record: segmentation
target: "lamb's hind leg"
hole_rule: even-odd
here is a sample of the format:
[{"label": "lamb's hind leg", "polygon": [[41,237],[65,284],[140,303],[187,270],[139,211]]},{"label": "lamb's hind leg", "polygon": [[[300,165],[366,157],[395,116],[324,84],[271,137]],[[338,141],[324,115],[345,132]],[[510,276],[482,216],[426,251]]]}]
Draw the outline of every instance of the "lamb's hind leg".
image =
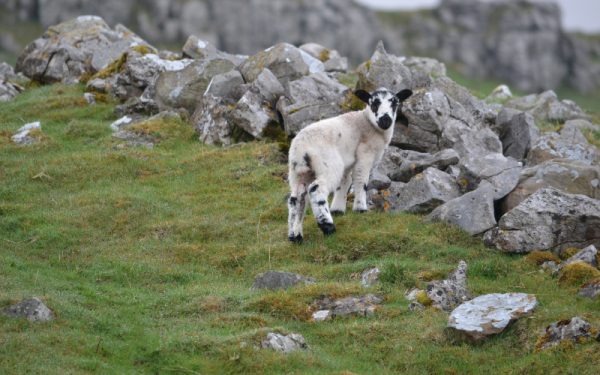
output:
[{"label": "lamb's hind leg", "polygon": [[325,180],[318,179],[309,185],[308,192],[312,210],[319,227],[326,236],[335,233],[335,227],[328,205],[327,201],[329,190]]},{"label": "lamb's hind leg", "polygon": [[288,200],[288,238],[290,242],[301,243],[303,239],[302,228],[305,213],[306,197],[306,191],[303,185],[296,183],[292,187],[290,196]]}]

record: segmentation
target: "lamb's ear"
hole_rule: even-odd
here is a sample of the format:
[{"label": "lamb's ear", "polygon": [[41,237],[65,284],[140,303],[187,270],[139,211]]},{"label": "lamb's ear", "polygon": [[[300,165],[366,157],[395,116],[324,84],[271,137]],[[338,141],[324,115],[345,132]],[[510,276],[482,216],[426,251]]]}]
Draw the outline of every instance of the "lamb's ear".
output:
[{"label": "lamb's ear", "polygon": [[412,90],[408,89],[404,89],[396,94],[396,97],[402,102],[409,98],[413,93]]},{"label": "lamb's ear", "polygon": [[399,121],[402,125],[407,126],[409,125],[409,121],[406,116],[402,113],[400,111],[397,116],[397,121]]},{"label": "lamb's ear", "polygon": [[354,91],[354,95],[356,96],[362,101],[368,104],[371,98],[371,94],[364,90],[359,90],[361,89]]}]

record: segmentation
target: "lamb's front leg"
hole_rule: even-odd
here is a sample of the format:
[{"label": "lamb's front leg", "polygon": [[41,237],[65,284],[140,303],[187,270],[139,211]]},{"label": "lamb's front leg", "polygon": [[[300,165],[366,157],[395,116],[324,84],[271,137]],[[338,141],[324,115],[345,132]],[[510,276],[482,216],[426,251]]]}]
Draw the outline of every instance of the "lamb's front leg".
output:
[{"label": "lamb's front leg", "polygon": [[336,189],[333,199],[331,207],[331,213],[334,215],[340,215],[344,214],[346,210],[347,194],[352,182],[351,172],[349,169],[344,175],[340,184]]},{"label": "lamb's front leg", "polygon": [[326,181],[318,179],[309,186],[308,192],[312,210],[319,227],[326,236],[335,233],[336,229],[328,206],[327,200],[329,193],[327,188]]},{"label": "lamb's front leg", "polygon": [[353,182],[354,196],[353,211],[358,212],[365,212],[368,210],[367,201],[367,186],[370,174],[375,158],[371,153],[359,149],[359,154],[353,172],[352,178]]}]

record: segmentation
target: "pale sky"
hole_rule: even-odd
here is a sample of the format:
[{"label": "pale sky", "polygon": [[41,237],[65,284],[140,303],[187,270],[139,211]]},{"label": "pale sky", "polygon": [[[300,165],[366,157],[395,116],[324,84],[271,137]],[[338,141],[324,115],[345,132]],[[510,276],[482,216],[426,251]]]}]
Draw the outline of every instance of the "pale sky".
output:
[{"label": "pale sky", "polygon": [[[566,29],[573,31],[583,31],[587,32],[600,33],[600,0],[554,0],[561,5],[563,13],[563,23]],[[434,6],[440,2],[437,0],[355,0],[358,2],[379,9],[413,9]],[[545,0],[536,0],[539,1],[547,1]]]}]

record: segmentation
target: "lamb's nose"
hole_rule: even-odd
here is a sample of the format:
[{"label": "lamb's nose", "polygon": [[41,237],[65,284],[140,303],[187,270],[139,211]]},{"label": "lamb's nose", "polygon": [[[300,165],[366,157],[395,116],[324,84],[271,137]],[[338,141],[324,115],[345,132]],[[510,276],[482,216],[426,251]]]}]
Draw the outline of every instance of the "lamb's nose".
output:
[{"label": "lamb's nose", "polygon": [[386,129],[387,129],[391,126],[392,122],[392,121],[389,115],[386,114],[379,119],[378,124],[379,122],[379,127],[385,130]]}]

